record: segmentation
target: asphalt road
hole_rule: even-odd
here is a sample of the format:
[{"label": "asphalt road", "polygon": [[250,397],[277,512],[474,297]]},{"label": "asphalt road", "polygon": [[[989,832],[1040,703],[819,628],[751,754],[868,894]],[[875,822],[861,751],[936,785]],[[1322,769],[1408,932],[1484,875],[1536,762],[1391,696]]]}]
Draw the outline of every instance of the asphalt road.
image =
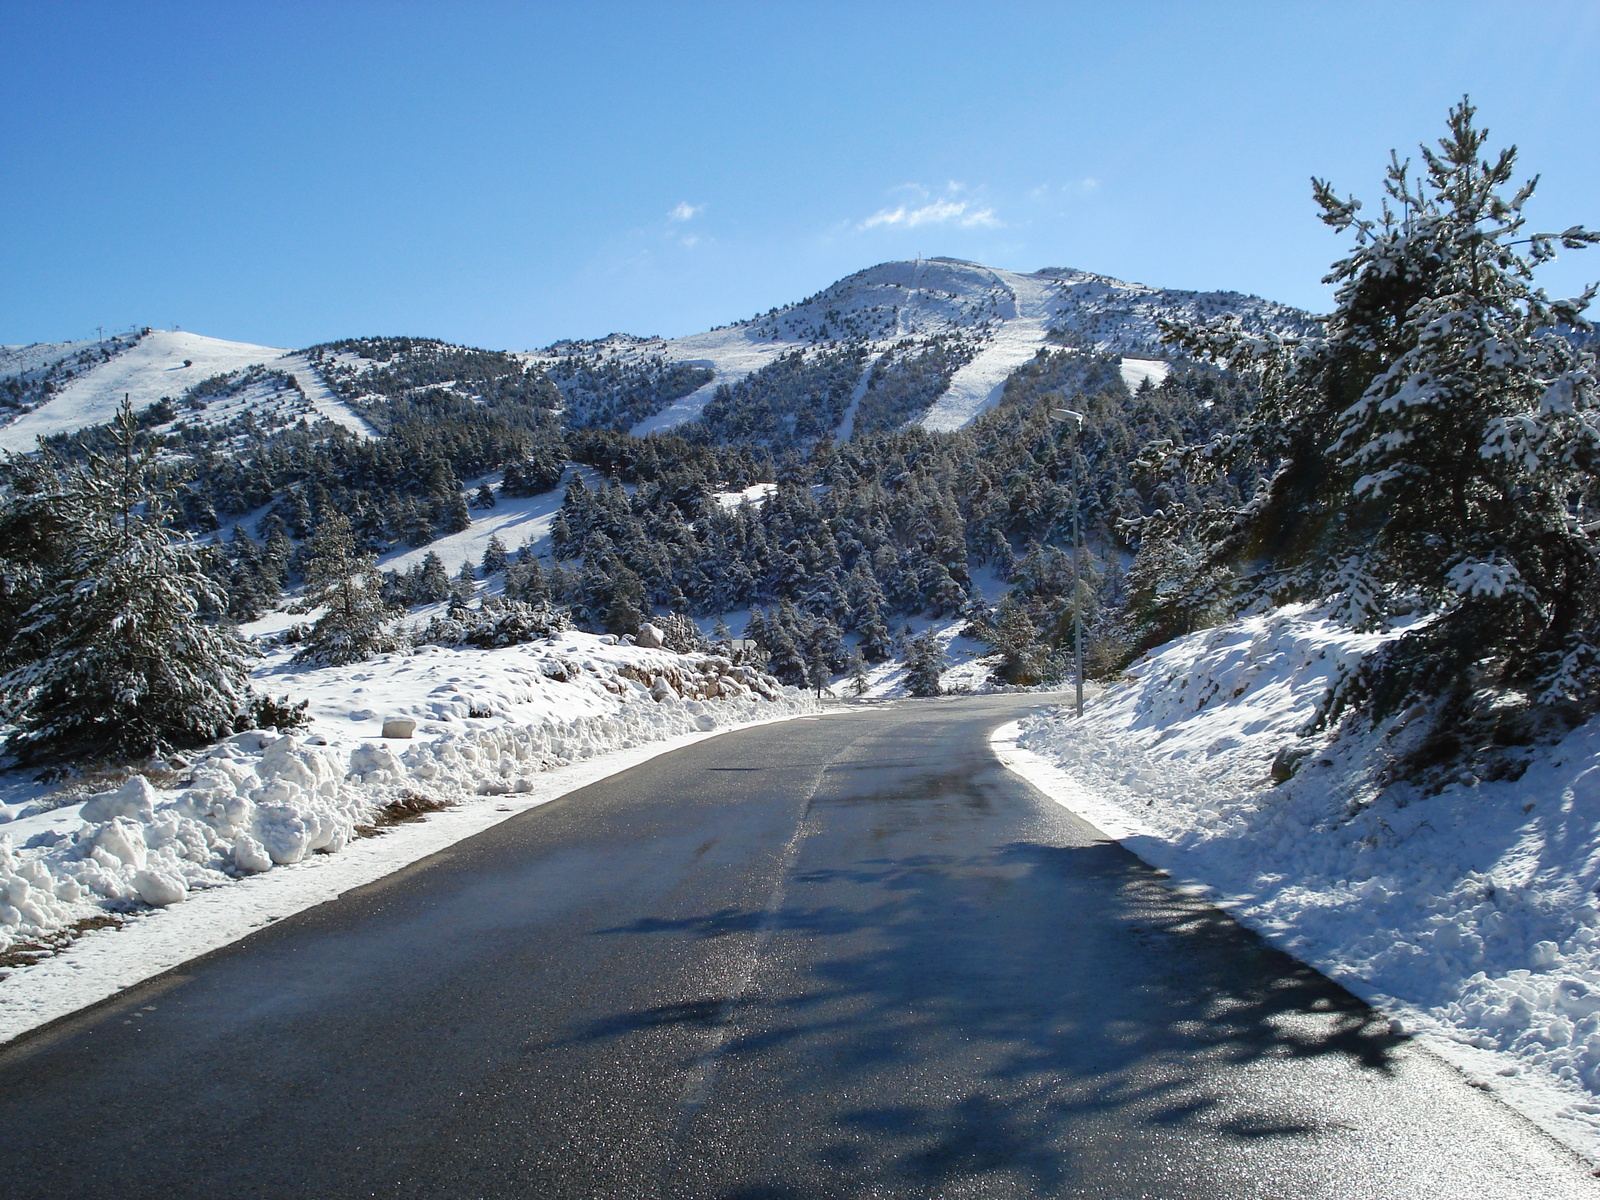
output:
[{"label": "asphalt road", "polygon": [[1028,707],[1027,696],[913,702],[742,731],[665,756],[539,809],[28,1037],[0,1052],[0,1195],[15,1198],[366,1197],[796,1200],[803,1197],[1314,1197],[1496,1200],[1600,1195],[1587,1170],[1506,1109],[1403,1040],[1345,992],[1188,896],[1001,768],[987,751],[986,732]]}]

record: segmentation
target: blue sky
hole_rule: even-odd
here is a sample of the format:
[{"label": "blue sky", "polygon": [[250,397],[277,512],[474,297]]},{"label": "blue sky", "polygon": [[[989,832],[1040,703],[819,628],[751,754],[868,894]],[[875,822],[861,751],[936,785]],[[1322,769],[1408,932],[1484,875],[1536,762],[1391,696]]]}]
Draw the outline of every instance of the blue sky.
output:
[{"label": "blue sky", "polygon": [[[1321,310],[1328,296],[1318,281],[1341,243],[1313,217],[1308,176],[1375,200],[1387,152],[1438,135],[1448,105],[1469,91],[1498,143],[1519,143],[1523,167],[1544,177],[1531,214],[1543,226],[1600,225],[1600,133],[1592,71],[1600,53],[1600,3],[1334,3],[604,3],[52,3],[0,0],[0,256],[0,343],[67,339],[140,323],[287,346],[368,333],[416,333],[513,350],[618,330],[675,335],[719,325],[807,295],[849,272],[887,259],[944,254],[1020,270],[1069,265],[1163,286],[1241,290]],[[1556,292],[1600,276],[1600,252],[1570,253],[1542,278]]]}]

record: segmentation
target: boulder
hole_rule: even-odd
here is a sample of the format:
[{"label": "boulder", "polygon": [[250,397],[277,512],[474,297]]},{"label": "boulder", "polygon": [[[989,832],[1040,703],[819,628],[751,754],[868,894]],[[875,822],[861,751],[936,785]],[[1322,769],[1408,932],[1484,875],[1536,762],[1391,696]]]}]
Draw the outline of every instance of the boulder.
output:
[{"label": "boulder", "polygon": [[662,648],[665,644],[664,632],[658,626],[648,623],[641,626],[635,638],[635,644],[640,647],[653,649]]},{"label": "boulder", "polygon": [[1280,748],[1270,765],[1270,776],[1273,784],[1283,784],[1293,777],[1303,762],[1313,752],[1310,747],[1288,744]]}]

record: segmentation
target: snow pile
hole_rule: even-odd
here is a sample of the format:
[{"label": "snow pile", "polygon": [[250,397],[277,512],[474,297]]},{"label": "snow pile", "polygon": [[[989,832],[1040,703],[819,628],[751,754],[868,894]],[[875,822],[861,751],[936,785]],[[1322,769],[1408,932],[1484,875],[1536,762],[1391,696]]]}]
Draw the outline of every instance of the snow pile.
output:
[{"label": "snow pile", "polygon": [[[339,850],[390,816],[452,804],[471,797],[532,792],[536,773],[615,750],[818,707],[810,698],[725,658],[644,649],[572,631],[535,645],[496,650],[452,650],[436,647],[343,668],[296,671],[289,689],[311,699],[311,726],[286,736],[256,730],[235,735],[190,760],[174,760],[170,787],[136,774],[113,789],[59,809],[37,801],[17,813],[0,838],[0,950],[45,945],[52,936],[106,912],[179,903],[192,892]],[[416,722],[417,739],[377,738],[380,723],[401,718]],[[283,686],[288,650],[280,650],[264,672],[266,685]]]},{"label": "snow pile", "polygon": [[1299,607],[1181,638],[1151,653],[1075,722],[1063,710],[1025,720],[1018,743],[1059,770],[1051,790],[1152,864],[1208,887],[1231,914],[1382,1008],[1583,1152],[1600,1153],[1600,758],[1600,723],[1591,723],[1536,754],[1520,780],[1492,782],[1464,776],[1433,797],[1378,781],[1386,738],[1400,731],[1406,714],[1361,739],[1301,734],[1336,679],[1394,632],[1358,635]]}]

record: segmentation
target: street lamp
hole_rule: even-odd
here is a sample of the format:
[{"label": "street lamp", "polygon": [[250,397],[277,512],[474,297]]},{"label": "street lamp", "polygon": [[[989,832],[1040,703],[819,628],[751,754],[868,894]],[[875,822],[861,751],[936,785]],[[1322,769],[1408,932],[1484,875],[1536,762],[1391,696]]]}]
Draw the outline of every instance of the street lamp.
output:
[{"label": "street lamp", "polygon": [[[1081,492],[1078,468],[1078,456],[1074,445],[1072,457],[1073,483],[1073,599],[1074,648],[1075,666],[1075,712],[1080,719],[1083,715],[1084,693],[1084,678],[1081,563],[1083,546],[1081,515]],[[1051,417],[1059,419],[1071,418],[1076,422],[1075,433],[1081,435],[1085,414],[1070,409],[1050,409]]]}]

